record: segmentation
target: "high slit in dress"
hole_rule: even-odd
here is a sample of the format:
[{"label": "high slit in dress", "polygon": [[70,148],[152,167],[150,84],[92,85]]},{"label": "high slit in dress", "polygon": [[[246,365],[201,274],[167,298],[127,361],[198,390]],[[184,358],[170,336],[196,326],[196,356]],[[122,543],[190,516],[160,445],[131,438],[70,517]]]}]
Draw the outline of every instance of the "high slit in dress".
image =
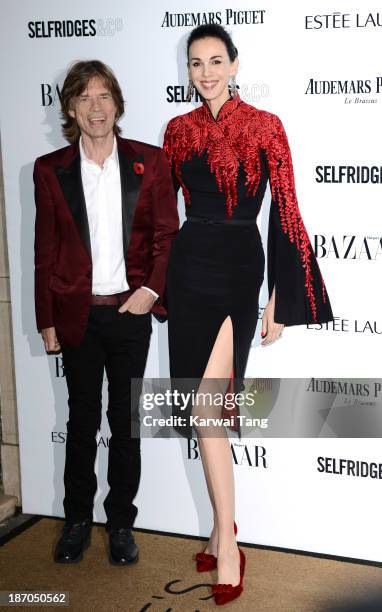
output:
[{"label": "high slit in dress", "polygon": [[[238,95],[224,103],[215,120],[206,102],[201,107],[171,120],[166,129],[164,147],[171,165],[176,190],[182,188],[186,206],[186,219],[172,244],[167,276],[167,297],[170,373],[172,379],[182,379],[182,386],[186,391],[187,379],[200,380],[204,373],[219,330],[227,316],[231,316],[233,331],[233,375],[236,393],[241,389],[251,344],[257,325],[259,295],[264,276],[265,254],[256,220],[261,207],[268,180],[271,185],[272,199],[269,221],[267,248],[269,296],[276,287],[275,321],[287,325],[326,322],[333,319],[330,303],[322,277],[299,211],[295,191],[292,162],[287,138],[280,119],[275,115],[246,104]],[[183,427],[177,431],[188,437],[192,435],[191,427]],[[232,429],[240,430],[236,421]]]}]

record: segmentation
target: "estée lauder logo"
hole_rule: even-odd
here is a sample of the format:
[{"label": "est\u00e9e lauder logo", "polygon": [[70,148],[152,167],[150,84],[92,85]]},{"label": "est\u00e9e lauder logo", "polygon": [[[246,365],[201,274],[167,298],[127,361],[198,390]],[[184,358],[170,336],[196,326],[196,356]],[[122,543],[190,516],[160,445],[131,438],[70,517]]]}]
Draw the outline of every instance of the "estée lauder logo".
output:
[{"label": "est\u00e9e lauder logo", "polygon": [[320,30],[358,28],[371,28],[382,27],[382,13],[374,11],[375,12],[361,13],[343,13],[339,11],[334,11],[336,12],[314,15],[309,15],[305,16],[305,29],[310,30]]},{"label": "est\u00e9e lauder logo", "polygon": [[326,323],[308,324],[306,329],[317,331],[325,330],[333,332],[364,334],[372,334],[382,335],[382,327],[381,323],[372,318],[352,319],[336,316],[335,316],[332,321]]},{"label": "est\u00e9e lauder logo", "polygon": [[[51,431],[51,442],[54,444],[66,444],[67,432],[59,431]],[[100,434],[97,438],[97,447],[108,448],[109,446],[110,439],[108,436],[104,436]]]}]

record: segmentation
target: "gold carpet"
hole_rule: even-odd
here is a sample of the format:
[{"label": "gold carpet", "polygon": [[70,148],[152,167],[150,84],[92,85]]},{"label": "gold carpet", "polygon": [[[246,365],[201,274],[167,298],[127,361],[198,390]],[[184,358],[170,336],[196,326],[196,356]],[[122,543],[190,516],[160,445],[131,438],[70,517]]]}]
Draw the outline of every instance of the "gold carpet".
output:
[{"label": "gold carpet", "polygon": [[[219,609],[211,599],[208,584],[216,580],[216,573],[200,574],[195,572],[192,557],[204,544],[196,540],[138,532],[134,534],[140,549],[140,562],[130,567],[112,567],[107,560],[107,539],[103,527],[93,527],[91,546],[80,564],[72,565],[57,565],[52,560],[53,548],[63,526],[62,520],[43,519],[5,544],[0,549],[0,590],[57,591],[69,591],[71,610],[85,611],[168,612],[201,612]],[[244,547],[247,558],[247,568],[244,594],[235,602],[220,609],[247,612],[353,612],[382,611],[382,568],[254,548]],[[30,610],[26,606],[18,610]]]}]

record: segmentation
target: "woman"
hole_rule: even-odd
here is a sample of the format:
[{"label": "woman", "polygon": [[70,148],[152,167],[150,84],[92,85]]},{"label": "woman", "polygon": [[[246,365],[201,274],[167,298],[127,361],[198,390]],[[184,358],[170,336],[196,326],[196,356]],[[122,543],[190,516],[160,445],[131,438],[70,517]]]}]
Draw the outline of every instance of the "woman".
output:
[{"label": "woman", "polygon": [[[267,346],[279,338],[284,326],[328,321],[333,319],[328,296],[306,231],[298,209],[290,151],[283,125],[277,116],[244,103],[237,93],[235,78],[238,67],[238,53],[228,33],[219,25],[205,25],[193,30],[188,39],[189,100],[196,88],[203,100],[202,106],[170,121],[165,134],[164,147],[171,165],[176,189],[182,188],[186,205],[187,219],[173,243],[167,279],[170,370],[172,378],[201,379],[201,389],[212,379],[228,383],[232,372],[236,380],[244,377],[250,346],[257,325],[259,293],[264,274],[264,253],[256,220],[269,178],[272,196],[268,237],[268,281],[270,298],[262,317],[262,345]],[[238,597],[242,591],[245,557],[236,545],[234,519],[234,486],[232,460],[228,438],[219,431],[212,438],[198,430],[199,443],[208,490],[214,513],[214,525],[205,551],[197,556],[197,569],[201,571],[218,567],[218,584],[213,586],[214,602],[221,604]]]}]

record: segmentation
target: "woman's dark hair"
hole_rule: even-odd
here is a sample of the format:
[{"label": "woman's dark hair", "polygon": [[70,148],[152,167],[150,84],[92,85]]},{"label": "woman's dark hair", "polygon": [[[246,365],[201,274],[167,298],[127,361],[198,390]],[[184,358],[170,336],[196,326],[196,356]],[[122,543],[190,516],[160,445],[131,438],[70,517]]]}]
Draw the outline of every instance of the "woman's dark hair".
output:
[{"label": "woman's dark hair", "polygon": [[206,25],[202,25],[197,27],[192,30],[187,40],[187,56],[189,59],[189,54],[190,46],[197,40],[209,37],[217,38],[225,44],[230,61],[233,62],[238,56],[238,51],[232,40],[230,35],[221,25],[215,24],[208,24]]},{"label": "woman's dark hair", "polygon": [[[64,136],[70,143],[74,143],[80,138],[81,132],[76,120],[70,116],[69,111],[71,110],[74,98],[82,94],[86,89],[90,80],[95,77],[99,77],[111,94],[117,109],[116,117],[116,121],[124,114],[124,102],[120,86],[112,70],[105,64],[98,60],[89,60],[87,61],[78,61],[72,64],[65,79],[61,92],[61,113],[63,121],[62,127]],[[113,128],[115,134],[119,134],[122,131],[116,123]]]}]

